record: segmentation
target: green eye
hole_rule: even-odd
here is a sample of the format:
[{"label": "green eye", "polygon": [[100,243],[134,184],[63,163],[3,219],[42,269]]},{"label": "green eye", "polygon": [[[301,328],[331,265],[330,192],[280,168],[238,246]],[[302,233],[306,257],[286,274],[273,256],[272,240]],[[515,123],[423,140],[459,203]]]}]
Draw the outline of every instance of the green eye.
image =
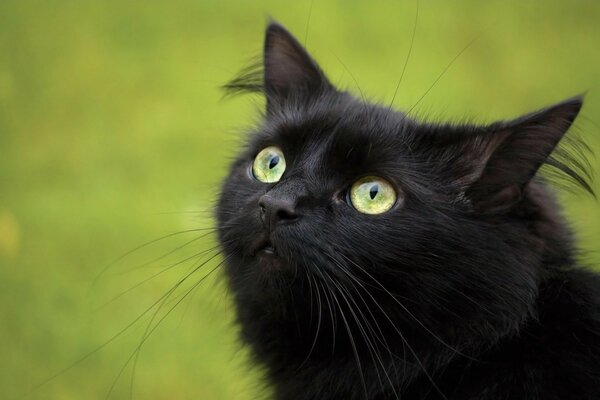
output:
[{"label": "green eye", "polygon": [[379,214],[387,211],[392,208],[396,202],[397,196],[396,192],[392,185],[387,181],[381,178],[373,176],[367,176],[356,181],[352,186],[350,190],[350,200],[355,209],[362,213],[369,214]]},{"label": "green eye", "polygon": [[286,168],[286,163],[282,150],[274,146],[269,146],[260,151],[254,160],[252,169],[253,173],[257,180],[267,183],[271,183],[278,182],[282,176]]}]

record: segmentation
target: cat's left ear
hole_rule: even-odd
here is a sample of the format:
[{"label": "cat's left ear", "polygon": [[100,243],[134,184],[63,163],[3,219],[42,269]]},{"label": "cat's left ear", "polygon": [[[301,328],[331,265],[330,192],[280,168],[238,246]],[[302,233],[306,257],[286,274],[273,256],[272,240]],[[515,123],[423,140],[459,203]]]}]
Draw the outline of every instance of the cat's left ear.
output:
[{"label": "cat's left ear", "polygon": [[570,127],[581,109],[583,102],[582,97],[575,97],[536,112],[521,117],[512,121],[493,124],[469,137],[466,151],[470,154],[462,154],[472,160],[470,172],[462,177],[464,183],[468,185],[465,195],[477,209],[486,212],[494,212],[508,209],[520,199],[525,187],[535,175],[540,167],[549,161],[551,154]]},{"label": "cat's left ear", "polygon": [[271,111],[276,107],[287,101],[307,100],[311,97],[333,89],[325,75],[317,64],[299,42],[282,26],[275,22],[270,22],[266,30],[264,48],[264,89],[267,100],[267,112]]}]

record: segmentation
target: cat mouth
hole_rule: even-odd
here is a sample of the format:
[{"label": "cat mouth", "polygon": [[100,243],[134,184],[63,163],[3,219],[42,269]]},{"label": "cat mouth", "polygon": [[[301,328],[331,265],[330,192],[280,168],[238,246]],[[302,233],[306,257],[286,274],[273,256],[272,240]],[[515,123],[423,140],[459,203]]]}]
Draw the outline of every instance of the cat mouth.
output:
[{"label": "cat mouth", "polygon": [[260,249],[260,251],[266,254],[273,255],[277,254],[276,253],[275,248],[271,245],[267,245]]},{"label": "cat mouth", "polygon": [[262,238],[256,245],[253,252],[255,256],[256,255],[277,256],[277,252],[276,248],[272,243],[269,238]]}]

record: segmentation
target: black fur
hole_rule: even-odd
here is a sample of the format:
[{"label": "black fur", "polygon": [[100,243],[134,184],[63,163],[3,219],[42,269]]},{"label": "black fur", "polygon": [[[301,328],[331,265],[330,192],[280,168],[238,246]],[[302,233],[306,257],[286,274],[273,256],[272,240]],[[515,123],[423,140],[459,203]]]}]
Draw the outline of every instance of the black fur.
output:
[{"label": "black fur", "polygon": [[[243,340],[250,345],[256,360],[264,367],[277,399],[512,399],[600,399],[600,276],[576,265],[572,237],[553,197],[536,173],[546,163],[591,192],[582,160],[562,147],[554,151],[578,114],[583,101],[579,96],[521,118],[484,126],[423,124],[387,107],[363,102],[333,87],[315,62],[284,28],[273,22],[266,31],[263,79],[257,79],[256,69],[250,69],[226,87],[232,91],[262,91],[268,99],[263,123],[250,136],[246,149],[238,156],[222,189],[217,211],[219,238],[227,258],[227,274],[236,305]],[[346,200],[348,189],[358,177],[377,174],[393,183],[399,195],[397,203],[389,212],[377,215],[360,214]],[[287,159],[287,168],[280,182],[268,185],[255,179],[250,171],[254,156],[267,145],[279,145]],[[264,194],[293,205],[294,217],[272,227],[262,222],[259,201]],[[276,256],[258,251],[268,243],[275,248]]]}]

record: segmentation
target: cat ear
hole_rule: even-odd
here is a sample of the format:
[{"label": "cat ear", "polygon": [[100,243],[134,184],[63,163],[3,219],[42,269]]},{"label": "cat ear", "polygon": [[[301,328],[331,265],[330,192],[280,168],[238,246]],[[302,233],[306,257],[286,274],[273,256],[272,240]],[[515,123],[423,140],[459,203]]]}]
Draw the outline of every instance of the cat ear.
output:
[{"label": "cat ear", "polygon": [[[544,163],[549,161],[550,155],[573,123],[582,106],[582,97],[576,97],[508,122],[495,123],[469,139],[470,152],[475,161],[469,174],[463,176],[463,182],[468,184],[465,194],[475,207],[482,211],[500,211],[508,209],[519,200],[525,187]],[[574,171],[566,170],[568,174]]]},{"label": "cat ear", "polygon": [[275,22],[271,22],[266,29],[264,48],[264,89],[267,99],[267,110],[271,109],[277,105],[289,99],[306,98],[333,88],[317,64],[297,40],[282,26]]}]

